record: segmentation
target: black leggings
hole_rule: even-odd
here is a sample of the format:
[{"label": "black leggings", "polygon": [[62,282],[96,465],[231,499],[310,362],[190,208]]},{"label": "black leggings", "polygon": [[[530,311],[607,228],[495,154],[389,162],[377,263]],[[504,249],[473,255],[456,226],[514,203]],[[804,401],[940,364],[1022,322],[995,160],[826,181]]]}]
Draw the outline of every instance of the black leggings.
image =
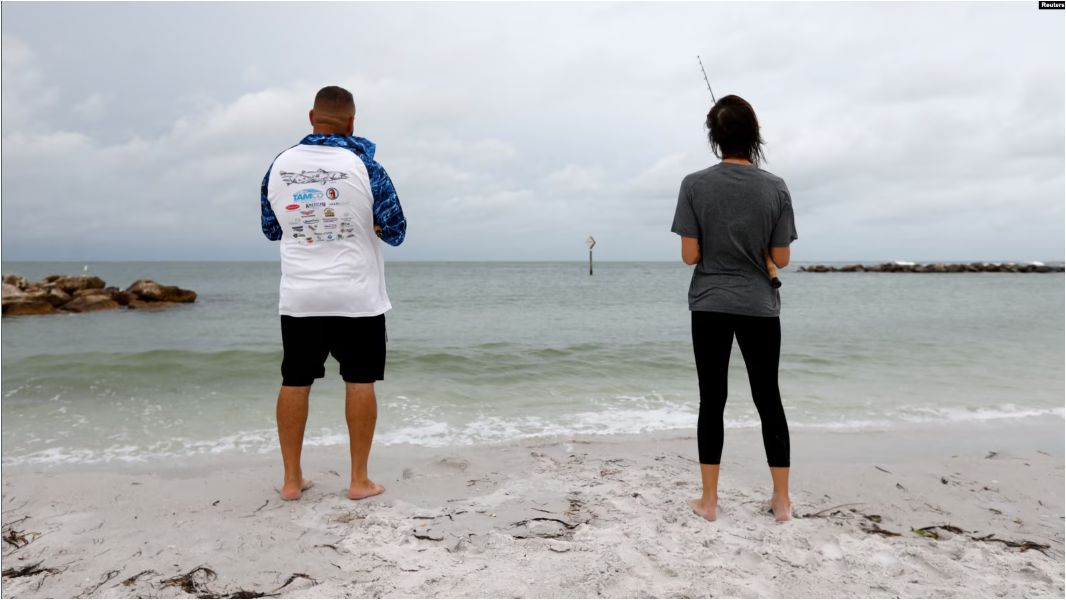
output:
[{"label": "black leggings", "polygon": [[740,347],[747,370],[753,398],[761,420],[763,441],[768,463],[772,467],[790,467],[790,447],[788,427],[782,405],[778,383],[778,371],[781,337],[779,317],[755,317],[713,312],[692,311],[692,337],[700,391],[700,407],[698,425],[699,460],[701,464],[718,465],[721,461],[724,431],[723,417],[728,391],[728,367],[734,334]]}]

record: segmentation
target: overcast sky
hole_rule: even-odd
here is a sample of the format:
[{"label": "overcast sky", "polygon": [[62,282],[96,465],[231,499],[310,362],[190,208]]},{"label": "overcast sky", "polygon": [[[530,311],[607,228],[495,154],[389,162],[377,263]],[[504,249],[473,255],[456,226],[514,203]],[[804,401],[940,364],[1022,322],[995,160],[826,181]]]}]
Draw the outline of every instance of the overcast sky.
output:
[{"label": "overcast sky", "polygon": [[273,157],[310,132],[306,114],[318,88],[333,84],[351,89],[357,102],[356,133],[378,144],[378,157],[394,181],[410,225],[405,245],[385,251],[388,260],[583,260],[586,236],[595,235],[599,260],[678,260],[680,241],[669,231],[681,178],[713,163],[702,124],[711,103],[695,58],[701,54],[717,95],[739,94],[755,106],[768,144],[766,169],[785,178],[792,193],[800,238],[793,247],[793,260],[1063,260],[1066,159],[1064,11],[1038,11],[1035,2],[918,4],[338,4],[76,4],[12,3],[2,4],[2,244],[3,260],[277,260],[278,248],[259,231],[259,185]]}]

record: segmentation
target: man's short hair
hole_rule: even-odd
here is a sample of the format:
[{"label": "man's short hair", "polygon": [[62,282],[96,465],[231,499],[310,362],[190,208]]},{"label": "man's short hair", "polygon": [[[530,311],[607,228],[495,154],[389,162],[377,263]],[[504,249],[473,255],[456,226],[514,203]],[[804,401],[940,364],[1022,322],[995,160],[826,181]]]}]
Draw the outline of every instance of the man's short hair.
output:
[{"label": "man's short hair", "polygon": [[351,93],[345,89],[338,86],[327,86],[318,91],[315,98],[314,107],[318,110],[333,114],[355,113],[355,106],[354,99]]}]

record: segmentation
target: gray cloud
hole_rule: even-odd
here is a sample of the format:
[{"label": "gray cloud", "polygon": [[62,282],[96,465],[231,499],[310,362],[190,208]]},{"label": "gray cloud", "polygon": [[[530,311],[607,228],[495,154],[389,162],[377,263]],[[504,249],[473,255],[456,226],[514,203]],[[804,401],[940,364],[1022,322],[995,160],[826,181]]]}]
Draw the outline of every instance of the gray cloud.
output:
[{"label": "gray cloud", "polygon": [[379,144],[379,158],[393,177],[411,224],[407,243],[386,253],[390,260],[581,260],[586,235],[594,234],[603,260],[675,260],[679,243],[668,229],[682,176],[713,163],[701,123],[710,103],[694,58],[702,54],[717,95],[739,93],[755,105],[769,143],[767,168],[786,179],[793,195],[801,238],[793,252],[797,260],[968,259],[1054,260],[1063,258],[1066,139],[1063,14],[1024,4],[555,4],[540,5],[358,4],[72,4],[58,11],[28,3],[3,6],[2,249],[7,260],[276,259],[278,249],[258,232],[258,185],[272,158],[308,132],[306,114],[315,91],[324,84],[345,85],[357,96],[357,132]]}]

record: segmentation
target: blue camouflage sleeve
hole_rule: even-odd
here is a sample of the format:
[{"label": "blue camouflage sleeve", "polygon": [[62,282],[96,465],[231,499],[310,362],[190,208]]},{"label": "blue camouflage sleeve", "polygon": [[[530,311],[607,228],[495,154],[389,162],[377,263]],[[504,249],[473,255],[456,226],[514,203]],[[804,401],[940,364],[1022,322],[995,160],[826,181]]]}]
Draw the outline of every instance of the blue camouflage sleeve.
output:
[{"label": "blue camouflage sleeve", "polygon": [[281,240],[283,235],[282,229],[272,209],[268,196],[268,187],[270,175],[273,165],[268,170],[263,180],[261,188],[261,225],[263,233],[269,240],[276,241]]},{"label": "blue camouflage sleeve", "polygon": [[404,241],[407,223],[394,186],[385,169],[375,161],[363,159],[367,168],[374,200],[373,209],[375,224],[381,227],[380,237],[386,243],[392,246],[398,246]]}]

